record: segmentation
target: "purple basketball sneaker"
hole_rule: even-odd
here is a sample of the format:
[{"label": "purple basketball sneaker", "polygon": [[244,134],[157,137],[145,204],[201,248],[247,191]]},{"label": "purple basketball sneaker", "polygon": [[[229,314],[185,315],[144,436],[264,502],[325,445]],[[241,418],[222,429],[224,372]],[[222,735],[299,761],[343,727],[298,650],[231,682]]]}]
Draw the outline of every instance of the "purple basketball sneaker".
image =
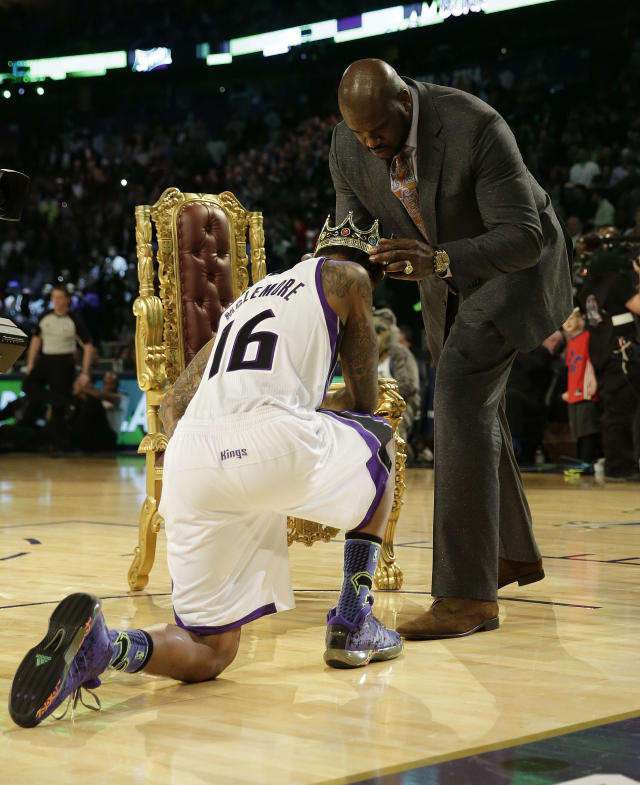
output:
[{"label": "purple basketball sneaker", "polygon": [[395,631],[387,629],[372,613],[373,596],[369,595],[369,603],[359,613],[354,621],[350,622],[338,615],[335,606],[327,615],[326,649],[324,655],[325,662],[330,666],[336,668],[352,668],[366,665],[372,661],[387,660],[395,658],[402,652],[403,646],[400,635]]},{"label": "purple basketball sneaker", "polygon": [[69,696],[73,697],[75,706],[80,695],[80,687],[95,688],[101,683],[97,677],[108,667],[113,650],[98,598],[87,593],[76,593],[68,596],[60,602],[50,617],[48,631],[44,639],[27,653],[17,670],[12,683],[9,702],[9,712],[15,723],[23,727],[33,727],[49,715]]}]

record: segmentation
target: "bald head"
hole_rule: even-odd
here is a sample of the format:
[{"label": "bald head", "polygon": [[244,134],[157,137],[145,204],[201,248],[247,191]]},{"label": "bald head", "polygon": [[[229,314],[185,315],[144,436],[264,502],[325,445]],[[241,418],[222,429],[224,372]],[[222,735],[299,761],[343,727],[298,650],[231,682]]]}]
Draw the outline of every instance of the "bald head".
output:
[{"label": "bald head", "polygon": [[377,157],[390,159],[402,149],[411,125],[412,111],[411,94],[406,84],[389,64],[379,59],[363,59],[352,63],[344,73],[339,86],[338,96],[339,106],[346,125],[350,128],[364,146]]},{"label": "bald head", "polygon": [[339,86],[338,97],[340,109],[356,110],[373,103],[377,105],[384,105],[398,96],[400,92],[407,90],[407,86],[392,67],[387,63],[378,59],[364,59],[356,61],[349,66],[344,73]]}]

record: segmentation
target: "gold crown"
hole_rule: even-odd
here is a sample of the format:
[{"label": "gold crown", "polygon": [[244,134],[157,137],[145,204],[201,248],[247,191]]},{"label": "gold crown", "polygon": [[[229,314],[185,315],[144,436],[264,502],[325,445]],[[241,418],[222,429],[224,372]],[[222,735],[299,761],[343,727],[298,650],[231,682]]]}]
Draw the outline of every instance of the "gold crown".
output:
[{"label": "gold crown", "polygon": [[353,224],[353,213],[349,212],[341,224],[334,227],[330,226],[330,216],[328,216],[321,230],[315,249],[315,256],[323,247],[338,246],[346,246],[358,249],[368,255],[371,249],[379,244],[379,238],[378,218],[367,230],[360,230]]}]

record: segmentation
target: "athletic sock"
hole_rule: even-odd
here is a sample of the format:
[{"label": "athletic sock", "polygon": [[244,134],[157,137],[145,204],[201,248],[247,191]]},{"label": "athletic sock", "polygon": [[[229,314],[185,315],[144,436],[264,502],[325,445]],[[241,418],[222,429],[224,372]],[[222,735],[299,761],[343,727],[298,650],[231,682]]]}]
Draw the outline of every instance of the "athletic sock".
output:
[{"label": "athletic sock", "polygon": [[361,611],[368,603],[374,575],[381,548],[382,538],[365,533],[348,532],[345,536],[344,563],[344,579],[337,606],[337,616],[341,617],[348,622],[353,622]]},{"label": "athletic sock", "polygon": [[141,670],[148,662],[153,652],[153,642],[151,636],[145,631],[140,629],[120,630],[113,630],[109,629],[109,636],[114,650],[108,668],[131,673]]}]

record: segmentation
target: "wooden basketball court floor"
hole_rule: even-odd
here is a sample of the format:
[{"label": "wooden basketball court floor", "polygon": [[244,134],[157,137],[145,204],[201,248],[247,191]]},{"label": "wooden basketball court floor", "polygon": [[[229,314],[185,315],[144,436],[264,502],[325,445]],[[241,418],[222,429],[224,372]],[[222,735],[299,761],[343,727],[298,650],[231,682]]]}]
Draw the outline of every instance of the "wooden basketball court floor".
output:
[{"label": "wooden basketball court floor", "polygon": [[[596,485],[591,477],[568,483],[561,474],[529,474],[524,477],[548,577],[530,587],[509,586],[499,594],[501,629],[452,641],[408,642],[400,659],[353,670],[331,670],[322,661],[325,613],[335,602],[341,580],[342,541],[290,548],[297,609],[261,619],[244,628],[238,658],[217,681],[190,686],[151,676],[109,673],[98,691],[103,709],[98,713],[79,707],[74,719],[48,719],[35,729],[19,729],[9,718],[6,702],[13,673],[25,651],[42,638],[50,612],[66,593],[87,589],[102,598],[105,617],[111,627],[143,626],[172,619],[163,532],[149,585],[143,593],[128,593],[127,572],[136,541],[138,512],[144,497],[144,464],[137,456],[52,458],[21,455],[0,457],[0,593],[1,783],[199,785],[203,783],[278,785],[325,783],[484,783],[561,783],[597,771],[608,729],[618,735],[618,753],[606,758],[609,774],[634,776],[640,751],[640,714],[640,485]],[[376,593],[375,611],[389,626],[421,610],[429,601],[431,550],[432,471],[424,469],[408,470],[405,502],[396,533],[396,556],[405,578],[400,592]],[[523,743],[566,737],[564,766]],[[588,742],[564,734],[595,727]],[[499,751],[502,762],[487,768],[490,751]],[[579,747],[585,764],[582,768],[570,758]],[[623,778],[596,783],[636,781]],[[519,758],[507,751],[526,750]]]}]

